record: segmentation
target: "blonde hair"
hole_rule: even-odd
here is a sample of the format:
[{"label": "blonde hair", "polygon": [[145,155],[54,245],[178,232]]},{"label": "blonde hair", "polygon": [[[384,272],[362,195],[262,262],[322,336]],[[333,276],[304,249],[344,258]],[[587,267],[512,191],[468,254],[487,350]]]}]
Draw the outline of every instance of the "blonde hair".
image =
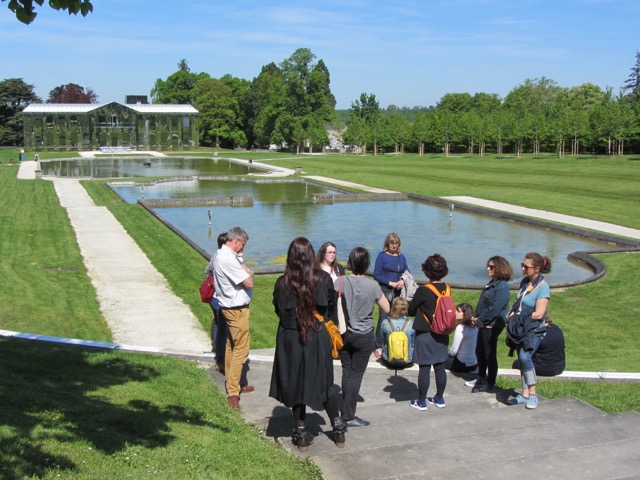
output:
[{"label": "blonde hair", "polygon": [[383,251],[386,252],[388,251],[390,243],[394,242],[398,244],[397,253],[399,253],[401,248],[401,242],[400,237],[394,232],[390,232],[386,237],[383,246]]},{"label": "blonde hair", "polygon": [[403,297],[396,297],[392,302],[391,309],[389,315],[390,318],[399,318],[403,317],[408,316],[408,308],[409,304],[407,300]]}]

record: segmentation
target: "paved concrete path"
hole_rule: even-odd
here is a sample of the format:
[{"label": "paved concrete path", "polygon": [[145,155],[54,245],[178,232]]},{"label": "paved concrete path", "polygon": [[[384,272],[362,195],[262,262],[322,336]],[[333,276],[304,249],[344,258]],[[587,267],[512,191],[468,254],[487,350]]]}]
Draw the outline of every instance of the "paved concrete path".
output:
[{"label": "paved concrete path", "polygon": [[35,179],[36,175],[35,173],[38,168],[37,161],[22,161],[19,165],[19,169],[17,175],[17,179]]},{"label": "paved concrete path", "polygon": [[[256,391],[241,396],[241,412],[244,419],[256,425],[265,435],[296,455],[312,459],[321,469],[325,480],[362,479],[432,479],[436,480],[540,478],[567,479],[623,479],[640,478],[640,415],[631,411],[610,416],[575,398],[551,400],[541,399],[538,410],[527,410],[522,406],[510,406],[506,400],[516,392],[474,393],[464,385],[464,378],[449,374],[445,396],[446,406],[443,410],[430,405],[427,411],[421,412],[409,407],[409,401],[417,397],[417,368],[395,372],[381,365],[372,356],[361,389],[357,415],[371,422],[371,426],[348,429],[345,449],[338,449],[332,441],[329,421],[324,412],[307,409],[307,424],[315,439],[307,452],[301,454],[291,442],[292,412],[268,396],[272,366],[273,350],[252,351],[248,378]],[[224,392],[224,376],[210,367],[208,372],[215,384]],[[334,379],[339,385],[341,376],[340,363],[334,363]],[[432,373],[430,395],[436,387]]]},{"label": "paved concrete path", "polygon": [[111,153],[107,152],[103,152],[98,150],[99,151],[79,151],[77,152],[81,157],[86,158],[94,158],[100,156],[103,158],[108,158],[107,155],[115,156],[117,157],[131,155],[146,155],[156,157],[166,157],[167,155],[161,152],[153,151],[145,151],[135,150]]},{"label": "paved concrete path", "polygon": [[158,272],[148,259],[106,207],[97,207],[77,179],[52,178],[54,185],[62,206],[66,208],[91,280],[95,288],[102,312],[113,335],[114,341],[118,343],[157,347],[165,351],[193,351],[202,352],[210,350],[210,342],[202,327],[187,305],[172,292],[164,277]]},{"label": "paved concrete path", "polygon": [[460,202],[485,207],[491,209],[512,213],[528,217],[536,218],[583,228],[636,239],[640,239],[640,230],[625,227],[609,223],[572,216],[541,210],[522,207],[500,202],[482,199],[469,196],[448,196],[443,198],[455,202]]}]

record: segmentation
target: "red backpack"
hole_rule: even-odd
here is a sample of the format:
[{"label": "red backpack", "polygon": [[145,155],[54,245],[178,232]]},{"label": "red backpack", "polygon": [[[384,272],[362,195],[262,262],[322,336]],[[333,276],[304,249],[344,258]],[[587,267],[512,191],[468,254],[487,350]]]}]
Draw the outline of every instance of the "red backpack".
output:
[{"label": "red backpack", "polygon": [[436,334],[443,335],[449,335],[456,327],[456,310],[455,305],[451,296],[451,291],[450,287],[447,283],[445,293],[441,293],[433,284],[426,284],[425,287],[432,291],[436,295],[437,299],[436,305],[433,316],[433,320],[430,322],[428,317],[423,309],[423,313],[425,318],[429,324],[431,331]]}]

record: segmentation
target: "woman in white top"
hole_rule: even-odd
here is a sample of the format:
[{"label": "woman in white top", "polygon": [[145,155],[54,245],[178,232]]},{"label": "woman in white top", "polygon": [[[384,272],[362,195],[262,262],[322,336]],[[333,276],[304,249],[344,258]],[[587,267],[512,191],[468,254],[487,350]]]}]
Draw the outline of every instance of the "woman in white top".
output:
[{"label": "woman in white top", "polygon": [[320,268],[324,271],[330,274],[333,281],[337,280],[340,276],[345,274],[344,268],[337,261],[337,247],[331,242],[325,242],[320,247],[316,256],[316,260]]},{"label": "woman in white top", "polygon": [[477,341],[478,331],[472,319],[475,315],[473,308],[467,303],[461,303],[456,308],[456,315],[458,324],[455,330],[453,342],[449,350],[447,359],[445,363],[445,368],[453,372],[468,373],[477,369],[476,345]]}]

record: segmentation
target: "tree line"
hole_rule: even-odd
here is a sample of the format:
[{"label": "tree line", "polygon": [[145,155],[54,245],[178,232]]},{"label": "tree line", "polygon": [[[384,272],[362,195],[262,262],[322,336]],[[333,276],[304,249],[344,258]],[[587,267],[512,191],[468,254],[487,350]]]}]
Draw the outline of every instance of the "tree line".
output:
[{"label": "tree line", "polygon": [[[327,65],[307,48],[300,48],[279,64],[268,63],[252,81],[227,75],[215,79],[205,72],[193,73],[185,59],[180,61],[176,72],[163,79],[157,79],[150,93],[154,104],[190,104],[199,110],[200,145],[227,148],[259,148],[274,144],[297,151],[319,151],[329,144],[328,129],[337,133],[339,143],[361,153],[400,152],[470,153],[482,156],[489,152],[501,154],[554,153],[561,157],[567,154],[592,153],[615,155],[640,152],[640,53],[636,51],[636,62],[622,88],[617,92],[588,83],[573,87],[561,87],[548,78],[527,79],[508,93],[504,99],[493,93],[447,93],[435,106],[410,108],[391,105],[382,110],[374,94],[362,93],[347,111],[335,111],[336,100],[330,89],[330,73]],[[4,145],[20,145],[22,132],[19,113],[27,104],[41,101],[33,92],[33,87],[18,79],[0,81],[0,143]],[[96,103],[98,98],[94,91],[74,84],[53,88],[47,101],[55,103]]]}]

